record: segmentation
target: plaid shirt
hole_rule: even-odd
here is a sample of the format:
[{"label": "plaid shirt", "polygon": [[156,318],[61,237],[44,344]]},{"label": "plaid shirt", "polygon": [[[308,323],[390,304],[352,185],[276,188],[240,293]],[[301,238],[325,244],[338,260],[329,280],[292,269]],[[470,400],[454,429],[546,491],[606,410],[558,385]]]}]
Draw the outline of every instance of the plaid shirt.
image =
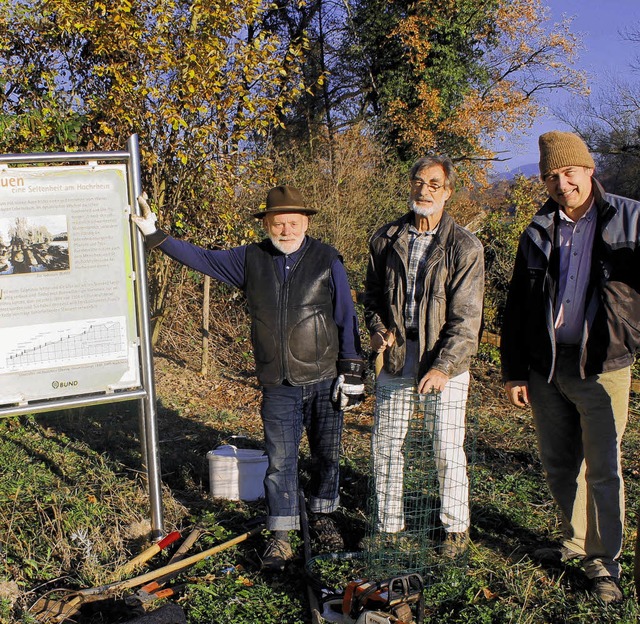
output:
[{"label": "plaid shirt", "polygon": [[438,228],[431,231],[419,232],[412,224],[409,228],[407,281],[407,294],[405,304],[405,330],[418,330],[419,314],[419,303],[424,293],[424,269],[428,255],[428,251]]}]

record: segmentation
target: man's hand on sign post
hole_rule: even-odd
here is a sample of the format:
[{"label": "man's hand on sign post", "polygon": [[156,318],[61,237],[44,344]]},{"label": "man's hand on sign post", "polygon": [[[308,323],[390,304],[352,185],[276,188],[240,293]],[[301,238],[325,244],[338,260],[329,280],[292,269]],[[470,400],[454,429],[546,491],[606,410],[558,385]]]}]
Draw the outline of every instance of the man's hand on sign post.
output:
[{"label": "man's hand on sign post", "polygon": [[156,221],[157,223],[157,217],[150,207],[147,201],[147,196],[145,192],[142,195],[138,196],[137,201],[142,213],[141,215],[131,215],[132,220],[140,230],[145,237],[150,235],[157,231]]},{"label": "man's hand on sign post", "polygon": [[364,399],[365,389],[363,381],[364,367],[364,362],[360,360],[338,360],[338,376],[334,383],[332,394],[332,400],[340,410],[347,411],[359,405]]}]

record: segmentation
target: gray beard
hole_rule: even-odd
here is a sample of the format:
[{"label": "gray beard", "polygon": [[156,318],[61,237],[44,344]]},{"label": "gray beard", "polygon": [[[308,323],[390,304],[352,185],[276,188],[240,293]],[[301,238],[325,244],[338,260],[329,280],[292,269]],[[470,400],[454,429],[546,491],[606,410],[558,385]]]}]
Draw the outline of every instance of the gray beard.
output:
[{"label": "gray beard", "polygon": [[412,211],[421,216],[426,217],[432,216],[436,211],[436,207],[424,208],[417,205],[414,201],[410,201],[409,206]]}]

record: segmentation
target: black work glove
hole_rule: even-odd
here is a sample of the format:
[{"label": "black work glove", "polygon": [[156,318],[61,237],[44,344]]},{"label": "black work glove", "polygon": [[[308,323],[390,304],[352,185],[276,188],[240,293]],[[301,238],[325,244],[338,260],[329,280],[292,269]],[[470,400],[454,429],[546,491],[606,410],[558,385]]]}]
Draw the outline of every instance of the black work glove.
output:
[{"label": "black work glove", "polygon": [[365,389],[363,381],[364,367],[364,360],[338,360],[337,366],[338,374],[333,386],[332,395],[332,400],[340,410],[347,411],[359,405],[364,399]]}]

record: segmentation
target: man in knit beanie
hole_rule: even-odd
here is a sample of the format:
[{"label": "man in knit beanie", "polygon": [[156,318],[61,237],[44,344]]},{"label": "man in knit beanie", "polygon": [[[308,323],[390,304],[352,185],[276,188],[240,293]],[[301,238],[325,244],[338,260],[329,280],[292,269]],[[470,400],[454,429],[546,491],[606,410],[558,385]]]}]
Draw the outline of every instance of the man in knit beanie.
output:
[{"label": "man in knit beanie", "polygon": [[550,196],[521,236],[504,315],[501,344],[503,378],[510,403],[523,408],[531,404],[541,460],[548,485],[560,510],[564,538],[561,546],[537,550],[533,556],[543,563],[558,565],[570,559],[580,559],[595,596],[609,604],[624,599],[619,582],[624,519],[624,489],[621,466],[621,441],[627,421],[631,366],[640,343],[640,202],[606,193],[593,176],[595,163],[584,141],[574,133],[554,131],[539,136],[540,174]]}]

